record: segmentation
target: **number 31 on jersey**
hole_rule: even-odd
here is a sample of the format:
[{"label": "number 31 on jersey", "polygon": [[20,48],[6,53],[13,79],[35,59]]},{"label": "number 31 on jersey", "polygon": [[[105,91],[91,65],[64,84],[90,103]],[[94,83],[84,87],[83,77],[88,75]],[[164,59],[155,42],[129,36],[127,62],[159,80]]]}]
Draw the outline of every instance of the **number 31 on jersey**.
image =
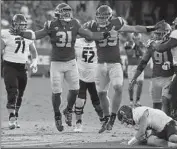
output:
[{"label": "number 31 on jersey", "polygon": [[63,32],[65,31],[60,31],[56,33],[56,37],[58,37],[58,42],[56,44],[57,47],[71,47],[72,37],[72,32],[71,31]]}]

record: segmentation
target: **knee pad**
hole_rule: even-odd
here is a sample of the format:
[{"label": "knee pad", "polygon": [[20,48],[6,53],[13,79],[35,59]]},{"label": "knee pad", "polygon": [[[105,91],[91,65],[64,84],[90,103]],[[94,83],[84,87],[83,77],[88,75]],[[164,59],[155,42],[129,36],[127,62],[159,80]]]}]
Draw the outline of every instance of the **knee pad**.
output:
[{"label": "knee pad", "polygon": [[83,111],[86,101],[85,99],[78,98],[76,99],[75,108],[75,113],[78,115],[83,114]]}]

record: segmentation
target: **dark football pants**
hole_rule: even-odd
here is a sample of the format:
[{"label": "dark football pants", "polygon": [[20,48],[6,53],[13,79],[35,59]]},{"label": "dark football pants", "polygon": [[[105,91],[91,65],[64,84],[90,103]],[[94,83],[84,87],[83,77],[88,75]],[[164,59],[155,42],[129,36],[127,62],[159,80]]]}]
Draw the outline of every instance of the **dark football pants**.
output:
[{"label": "dark football pants", "polygon": [[13,63],[5,61],[4,62],[3,72],[4,74],[4,81],[7,93],[7,106],[6,104],[7,109],[19,109],[21,105],[22,101],[22,99],[27,83],[27,76],[25,64]]},{"label": "dark football pants", "polygon": [[94,106],[95,108],[95,106],[100,104],[99,97],[98,98],[96,87],[95,82],[90,82],[92,83],[85,82],[81,80],[80,80],[79,84],[80,82],[80,87],[79,91],[78,98],[82,99],[86,99],[87,97],[86,93],[87,95],[87,90],[88,88],[88,92],[89,92],[93,107]]}]

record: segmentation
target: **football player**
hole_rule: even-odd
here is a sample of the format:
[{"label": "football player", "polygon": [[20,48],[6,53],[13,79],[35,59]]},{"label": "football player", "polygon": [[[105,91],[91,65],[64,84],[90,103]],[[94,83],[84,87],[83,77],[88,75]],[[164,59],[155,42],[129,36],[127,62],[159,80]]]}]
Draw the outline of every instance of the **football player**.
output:
[{"label": "football player", "polygon": [[[95,71],[97,60],[97,51],[95,43],[93,40],[89,40],[85,38],[80,38],[76,40],[75,48],[78,67],[79,72],[80,86],[78,97],[75,104],[76,124],[74,131],[79,132],[83,131],[82,130],[82,116],[85,104],[86,104],[87,93],[87,89],[88,90],[92,103],[93,106],[96,112],[99,117],[100,121],[101,121],[103,117],[103,113],[97,93],[95,82]],[[84,24],[84,28],[87,28],[87,24]]]},{"label": "football player", "polygon": [[[132,33],[132,39],[131,41],[127,41],[124,46],[127,55],[128,63],[128,75],[129,83],[131,83],[131,81],[136,70],[137,66],[139,63],[143,55],[145,47],[144,43],[141,40],[141,34],[139,33]],[[135,106],[139,106],[140,104],[140,98],[142,91],[144,76],[144,70],[139,77],[137,79],[137,88],[136,97]],[[133,94],[134,92],[132,87],[132,90],[129,90],[130,101],[130,105],[132,106],[134,105]]]},{"label": "football player", "polygon": [[175,113],[177,114],[177,94],[176,90],[177,86],[177,17],[173,22],[173,27],[174,27],[172,32],[168,35],[170,36],[167,35],[168,38],[166,39],[165,35],[164,38],[165,36],[165,41],[160,41],[159,43],[155,43],[153,44],[153,48],[157,50],[155,51],[162,52],[170,50],[172,52],[173,60],[174,69],[175,73],[172,81],[170,87],[170,92],[172,96],[171,98],[172,104],[172,109],[176,111]]},{"label": "football player", "polygon": [[83,28],[77,19],[73,18],[73,15],[71,7],[68,4],[62,3],[56,7],[55,12],[55,16],[54,20],[45,22],[44,28],[38,31],[32,32],[34,31],[23,32],[19,30],[11,29],[11,34],[16,34],[28,39],[40,39],[46,36],[50,36],[52,46],[51,59],[51,66],[50,68],[52,92],[52,99],[55,121],[56,126],[59,131],[63,131],[64,128],[62,124],[62,116],[59,107],[61,103],[61,98],[63,79],[65,79],[69,85],[69,92],[67,98],[68,103],[66,108],[64,109],[63,113],[65,117],[65,121],[68,126],[72,126],[72,110],[76,100],[78,94],[79,88],[79,77],[78,70],[75,57],[75,51],[74,47],[77,35],[80,35],[89,39],[97,40],[106,38],[110,34],[106,33],[96,32],[92,32],[88,30]]},{"label": "football player", "polygon": [[[106,130],[111,130],[114,124],[114,123],[119,106],[121,102],[122,97],[123,77],[123,72],[121,62],[119,44],[119,37],[118,32],[149,32],[155,30],[160,27],[160,25],[164,23],[164,21],[162,21],[151,27],[136,25],[138,26],[132,26],[126,25],[121,17],[112,18],[113,15],[112,10],[109,6],[105,5],[101,5],[98,9],[97,7],[95,20],[90,21],[89,29],[94,32],[110,32],[110,37],[107,38],[102,40],[97,40],[96,43],[97,48],[98,62],[96,72],[96,86],[98,94],[104,114],[104,119],[105,121],[99,131],[100,134]],[[109,107],[109,100],[107,94],[109,84],[111,82],[115,92],[113,96],[111,113],[110,114]]]},{"label": "football player", "polygon": [[144,143],[147,143],[147,145],[151,145],[159,147],[171,147],[176,148],[177,146],[177,135],[176,122],[170,117],[165,114],[162,110],[150,108],[151,107],[142,106],[133,108],[129,106],[123,105],[119,110],[117,115],[118,119],[122,124],[124,123],[128,125],[138,126],[138,130],[133,138],[129,141],[128,140],[128,145],[133,146],[131,145],[136,145]]},{"label": "football player", "polygon": [[[7,104],[6,106],[8,110],[9,116],[9,127],[10,129],[14,129],[16,127],[20,127],[17,121],[18,116],[19,114],[19,110],[21,106],[22,102],[22,98],[27,84],[27,75],[26,64],[28,60],[28,53],[30,52],[32,56],[32,62],[30,67],[35,71],[37,70],[37,53],[36,48],[34,44],[34,41],[32,40],[25,39],[19,36],[14,36],[9,33],[9,29],[4,29],[6,30],[1,30],[1,50],[4,50],[3,55],[3,65],[4,81],[7,93]],[[14,29],[18,29],[22,31],[26,31],[27,27],[27,21],[24,15],[20,14],[17,14],[13,16],[12,22],[12,26]]]},{"label": "football player", "polygon": [[157,109],[161,109],[163,104],[163,109],[166,114],[169,115],[170,113],[169,109],[170,105],[170,99],[169,88],[170,82],[174,73],[173,64],[173,60],[171,51],[166,51],[162,53],[158,52],[153,49],[151,45],[155,42],[159,42],[163,37],[164,35],[169,33],[170,31],[171,33],[171,27],[169,24],[165,23],[164,28],[158,29],[158,30],[154,32],[154,39],[150,40],[147,46],[147,49],[141,61],[138,66],[136,71],[131,82],[129,90],[130,88],[131,90],[136,81],[138,77],[145,68],[150,58],[152,58],[153,64],[151,87],[151,94],[153,102],[153,108]]}]

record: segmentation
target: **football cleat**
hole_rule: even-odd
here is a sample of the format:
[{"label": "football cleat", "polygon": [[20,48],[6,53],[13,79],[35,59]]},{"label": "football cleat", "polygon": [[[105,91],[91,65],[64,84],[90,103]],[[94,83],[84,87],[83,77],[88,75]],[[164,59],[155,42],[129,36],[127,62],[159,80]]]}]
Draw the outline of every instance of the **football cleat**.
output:
[{"label": "football cleat", "polygon": [[20,124],[18,123],[18,119],[16,118],[15,124],[16,128],[20,128]]},{"label": "football cleat", "polygon": [[16,118],[14,114],[15,113],[10,113],[9,118],[9,129],[15,129],[16,125]]},{"label": "football cleat", "polygon": [[132,101],[130,101],[130,107],[133,107],[134,106],[134,102]]},{"label": "football cleat", "polygon": [[82,132],[83,131],[82,126],[82,121],[80,120],[79,119],[76,123],[76,125],[74,131],[75,132]]},{"label": "football cleat", "polygon": [[141,105],[140,101],[136,101],[135,106],[136,107],[142,106]]},{"label": "football cleat", "polygon": [[62,124],[62,117],[60,116],[55,116],[55,124],[58,130],[59,132],[60,130],[60,132],[64,130],[64,126]]},{"label": "football cleat", "polygon": [[65,121],[68,126],[72,126],[72,111],[67,110],[69,109],[65,109],[64,108],[63,113],[65,117]]},{"label": "football cleat", "polygon": [[107,125],[109,120],[109,116],[105,116],[104,119],[103,123],[100,130],[99,129],[99,133],[103,133],[106,129],[107,131]]},{"label": "football cleat", "polygon": [[112,130],[112,128],[114,124],[116,117],[116,115],[111,115],[110,119],[107,125],[107,130],[110,130],[108,131]]}]

